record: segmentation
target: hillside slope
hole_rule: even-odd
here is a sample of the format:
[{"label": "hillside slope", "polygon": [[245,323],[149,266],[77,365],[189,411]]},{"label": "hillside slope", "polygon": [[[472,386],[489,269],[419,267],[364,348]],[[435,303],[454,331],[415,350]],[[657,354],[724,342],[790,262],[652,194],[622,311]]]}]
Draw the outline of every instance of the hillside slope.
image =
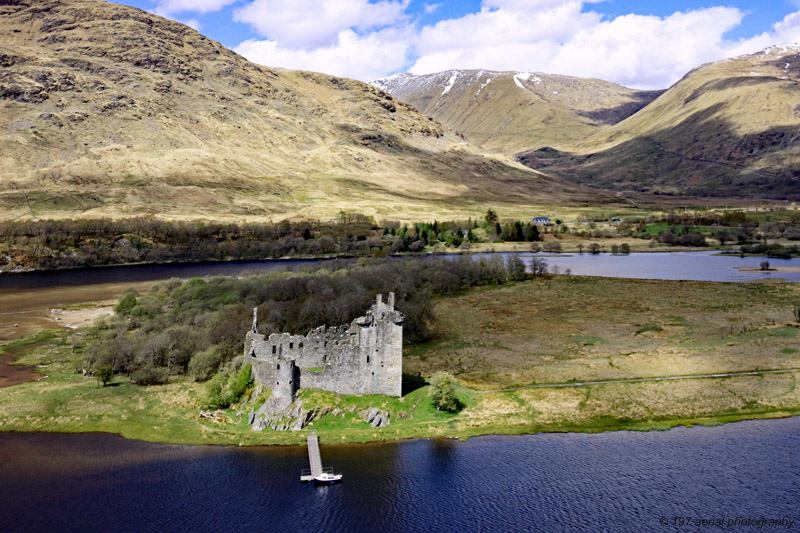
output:
[{"label": "hillside slope", "polygon": [[631,115],[655,99],[662,91],[638,91],[605,81],[527,72],[522,73],[481,70],[452,70],[428,75],[401,74],[371,82],[376,86],[464,135],[471,141],[493,151],[504,153],[512,153],[548,146],[568,147],[599,131],[604,126],[617,123]]},{"label": "hillside slope", "polygon": [[584,184],[604,188],[705,196],[737,196],[755,198],[800,199],[800,45],[771,47],[758,53],[701,66],[691,72],[656,100],[636,114],[604,131],[599,132],[569,151],[547,148],[521,154],[521,161],[544,172]]},{"label": "hillside slope", "polygon": [[429,213],[444,215],[485,210],[485,202],[508,206],[603,202],[612,196],[537,174],[511,159],[487,158],[445,127],[368,84],[321,74],[265,68],[254,64],[187,27],[140,10],[97,0],[3,0],[0,4],[0,182],[0,208],[6,217],[93,215],[121,216],[151,213],[169,217],[198,216],[265,218],[288,216],[328,216],[348,208],[382,216],[420,217]]}]

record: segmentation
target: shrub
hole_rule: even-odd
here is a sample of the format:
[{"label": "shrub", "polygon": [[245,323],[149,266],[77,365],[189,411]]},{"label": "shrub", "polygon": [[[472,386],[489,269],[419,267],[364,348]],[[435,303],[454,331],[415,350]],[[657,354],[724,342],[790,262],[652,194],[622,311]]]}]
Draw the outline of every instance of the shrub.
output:
[{"label": "shrub", "polygon": [[160,368],[158,369],[150,367],[146,367],[135,370],[131,376],[131,383],[142,386],[157,385],[166,384],[168,381],[168,373],[166,369]]},{"label": "shrub", "polygon": [[517,255],[512,255],[507,258],[506,263],[506,268],[508,273],[509,279],[517,281],[526,279],[526,267],[524,262]]},{"label": "shrub", "polygon": [[218,373],[206,384],[206,395],[203,402],[206,407],[215,409],[220,407],[221,402],[222,390],[226,382],[227,377],[222,373]]},{"label": "shrub", "polygon": [[220,405],[226,407],[240,400],[247,389],[252,383],[251,365],[248,364],[241,367],[238,371],[231,374],[220,396]]},{"label": "shrub", "polygon": [[126,291],[117,304],[114,308],[115,312],[121,315],[126,315],[130,313],[132,309],[136,306],[138,302],[137,297],[137,291]]},{"label": "shrub", "polygon": [[562,251],[562,247],[560,242],[556,241],[550,241],[545,244],[545,250],[548,252],[555,253],[559,253]]},{"label": "shrub", "polygon": [[197,381],[206,381],[218,370],[221,360],[221,353],[219,347],[215,345],[203,351],[199,352],[192,357],[189,363],[188,368],[189,374]]},{"label": "shrub", "polygon": [[111,366],[103,366],[96,371],[95,375],[98,380],[104,388],[108,382],[112,379],[113,375],[113,370]]},{"label": "shrub", "polygon": [[432,376],[430,394],[434,407],[438,410],[450,412],[456,412],[463,406],[455,394],[454,379],[449,373],[443,372],[437,372]]}]

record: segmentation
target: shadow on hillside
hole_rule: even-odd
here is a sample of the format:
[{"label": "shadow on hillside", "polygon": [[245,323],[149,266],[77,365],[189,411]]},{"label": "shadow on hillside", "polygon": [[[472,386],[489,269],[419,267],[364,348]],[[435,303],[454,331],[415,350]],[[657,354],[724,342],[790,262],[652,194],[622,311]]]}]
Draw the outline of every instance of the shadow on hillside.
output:
[{"label": "shadow on hillside", "polygon": [[633,95],[633,100],[614,107],[589,111],[577,111],[576,113],[580,116],[587,118],[600,125],[614,125],[631,116],[654,101],[656,98],[665,92],[663,89],[659,91],[642,91]]},{"label": "shadow on hillside", "polygon": [[782,156],[783,151],[794,153],[800,149],[800,129],[790,126],[778,126],[756,133],[738,135],[731,123],[717,118],[727,103],[718,103],[688,117],[674,127],[662,130],[649,137],[636,137],[606,150],[586,155],[563,152],[547,147],[519,154],[518,160],[528,166],[559,178],[588,186],[616,190],[690,195],[704,197],[740,197],[791,200],[800,199],[800,163]]}]

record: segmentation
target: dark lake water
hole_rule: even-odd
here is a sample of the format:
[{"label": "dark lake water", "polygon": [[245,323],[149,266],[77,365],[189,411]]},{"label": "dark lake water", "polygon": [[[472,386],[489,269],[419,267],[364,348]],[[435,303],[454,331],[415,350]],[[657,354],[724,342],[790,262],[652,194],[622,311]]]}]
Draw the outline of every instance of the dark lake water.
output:
[{"label": "dark lake water", "polygon": [[[633,253],[629,255],[593,254],[568,254],[548,255],[524,253],[518,254],[528,264],[533,257],[542,257],[550,268],[557,266],[562,274],[568,267],[574,274],[633,278],[740,282],[769,278],[778,278],[800,283],[800,258],[786,259],[768,259],[773,267],[798,269],[796,272],[764,272],[740,273],[736,267],[758,267],[764,258],[756,257],[722,256],[715,252],[704,252]],[[309,266],[332,261],[323,259],[287,260],[216,262],[186,264],[142,265],[9,274],[0,275],[0,290],[23,290],[67,286],[85,286],[99,284],[149,281],[219,275],[238,275],[249,272],[264,272],[288,268],[300,269]],[[489,254],[473,254],[478,258]],[[444,255],[451,259],[458,256]],[[500,253],[505,257],[511,253]]]},{"label": "dark lake water", "polygon": [[[300,469],[308,467],[305,447],[238,448],[178,446],[130,441],[111,435],[0,434],[0,531],[324,531],[407,532],[450,531],[694,531],[723,530],[710,527],[660,526],[660,518],[795,519],[792,530],[800,530],[800,417],[779,420],[743,422],[716,427],[678,428],[667,432],[498,436],[479,437],[468,441],[423,440],[371,445],[322,445],[323,462],[344,473],[343,484],[317,487],[299,482]],[[726,531],[760,531],[755,527],[735,526]]]}]

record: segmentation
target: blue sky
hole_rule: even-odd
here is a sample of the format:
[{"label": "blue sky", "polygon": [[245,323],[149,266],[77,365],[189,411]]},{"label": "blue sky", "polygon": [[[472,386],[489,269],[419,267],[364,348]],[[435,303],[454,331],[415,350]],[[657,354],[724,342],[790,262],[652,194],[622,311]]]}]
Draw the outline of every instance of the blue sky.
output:
[{"label": "blue sky", "polygon": [[638,88],[664,88],[699,64],[759,50],[771,45],[800,41],[800,0],[755,1],[751,0],[613,0],[601,1],[565,0],[126,0],[119,2],[184,22],[256,62],[271,66],[316,70],[366,81],[403,71],[425,73],[458,68],[529,71],[602,78]]}]

